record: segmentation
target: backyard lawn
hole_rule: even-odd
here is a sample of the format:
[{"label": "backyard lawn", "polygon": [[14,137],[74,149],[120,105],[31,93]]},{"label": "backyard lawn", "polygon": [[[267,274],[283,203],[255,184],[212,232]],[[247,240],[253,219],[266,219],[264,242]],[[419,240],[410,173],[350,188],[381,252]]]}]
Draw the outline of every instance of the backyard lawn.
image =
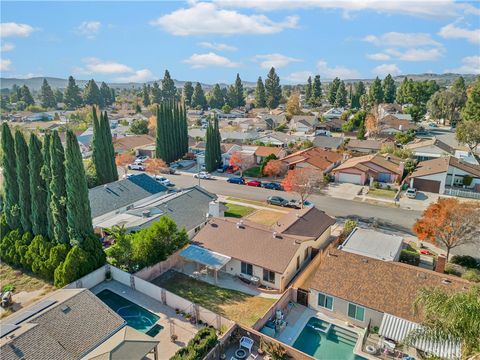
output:
[{"label": "backyard lawn", "polygon": [[276,300],[268,298],[259,297],[228,289],[221,288],[208,283],[196,280],[185,275],[174,271],[170,271],[152,282],[161,287],[227,318],[248,326],[252,326],[257,320],[263,316]]},{"label": "backyard lawn", "polygon": [[368,195],[371,195],[381,197],[394,199],[396,192],[395,190],[381,189],[375,189],[371,188],[368,193]]},{"label": "backyard lawn", "polygon": [[269,226],[270,226],[276,223],[279,219],[285,215],[285,214],[280,212],[267,210],[259,210],[249,215],[246,219],[253,222],[264,225]]},{"label": "backyard lawn", "polygon": [[228,217],[241,218],[246,216],[253,212],[255,209],[250,207],[234,204],[228,203],[224,204],[226,205],[228,209],[225,213],[225,217]]},{"label": "backyard lawn", "polygon": [[20,270],[15,269],[4,263],[0,263],[0,283],[3,287],[10,284],[15,287],[14,293],[18,293],[22,291],[30,292],[42,289],[43,288],[53,288],[52,284],[49,283],[42,279],[37,277],[33,274],[28,274]]}]

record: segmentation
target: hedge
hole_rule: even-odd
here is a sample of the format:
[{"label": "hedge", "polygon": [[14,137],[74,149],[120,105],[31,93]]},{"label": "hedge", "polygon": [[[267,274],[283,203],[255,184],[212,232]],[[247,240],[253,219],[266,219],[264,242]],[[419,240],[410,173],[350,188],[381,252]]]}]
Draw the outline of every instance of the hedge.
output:
[{"label": "hedge", "polygon": [[469,269],[476,269],[480,270],[480,262],[471,256],[467,255],[456,255],[452,257],[450,261],[451,263],[459,265]]},{"label": "hedge", "polygon": [[399,261],[403,263],[406,263],[411,265],[418,266],[420,262],[420,254],[415,251],[411,251],[404,248],[401,252]]},{"label": "hedge", "polygon": [[204,358],[212,348],[216,345],[218,340],[215,329],[211,327],[205,327],[198,331],[196,335],[188,342],[187,346],[177,351],[175,355],[169,359],[171,360],[200,360]]}]

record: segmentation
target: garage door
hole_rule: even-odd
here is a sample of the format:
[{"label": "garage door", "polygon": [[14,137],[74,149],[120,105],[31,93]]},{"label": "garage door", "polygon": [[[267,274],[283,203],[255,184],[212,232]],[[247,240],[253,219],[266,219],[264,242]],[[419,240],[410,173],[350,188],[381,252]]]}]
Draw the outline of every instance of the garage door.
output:
[{"label": "garage door", "polygon": [[413,187],[420,191],[422,191],[435,193],[439,193],[440,185],[440,181],[431,180],[416,178],[414,178]]},{"label": "garage door", "polygon": [[339,173],[339,182],[343,182],[357,184],[361,185],[361,175],[344,173]]}]

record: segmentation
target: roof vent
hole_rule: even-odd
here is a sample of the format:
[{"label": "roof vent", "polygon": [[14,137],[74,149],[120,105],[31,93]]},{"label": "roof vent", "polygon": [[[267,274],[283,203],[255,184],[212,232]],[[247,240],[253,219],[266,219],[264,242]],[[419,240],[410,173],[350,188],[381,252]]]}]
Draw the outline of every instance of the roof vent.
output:
[{"label": "roof vent", "polygon": [[245,228],[243,220],[240,220],[240,221],[236,223],[237,228],[239,229],[243,229]]},{"label": "roof vent", "polygon": [[417,277],[422,279],[426,279],[426,277],[427,279],[426,274],[422,273],[417,273]]},{"label": "roof vent", "polygon": [[447,285],[451,284],[451,280],[444,278],[443,280],[442,278],[442,283],[446,285]]},{"label": "roof vent", "polygon": [[273,237],[274,239],[277,238],[277,232],[273,232]]},{"label": "roof vent", "polygon": [[151,215],[151,214],[150,210],[145,210],[142,212],[142,216],[146,218],[150,217]]},{"label": "roof vent", "polygon": [[218,224],[217,224],[213,222],[210,224],[210,225],[215,228],[218,228]]},{"label": "roof vent", "polygon": [[65,305],[61,307],[61,311],[65,314],[69,313],[71,310],[71,308],[67,305]]},{"label": "roof vent", "polygon": [[368,264],[368,259],[364,259],[366,258],[362,259],[362,262],[366,264],[367,262]]}]

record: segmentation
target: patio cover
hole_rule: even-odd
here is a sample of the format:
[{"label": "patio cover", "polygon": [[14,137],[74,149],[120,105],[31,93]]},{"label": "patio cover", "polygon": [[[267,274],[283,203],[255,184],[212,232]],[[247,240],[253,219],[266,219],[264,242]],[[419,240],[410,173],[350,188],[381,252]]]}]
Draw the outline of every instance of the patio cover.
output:
[{"label": "patio cover", "polygon": [[[385,312],[379,331],[379,335],[393,340],[397,342],[402,342],[408,335],[411,331],[422,327],[418,324],[386,313]],[[419,339],[414,343],[415,348],[433,354],[442,358],[453,359],[460,358],[461,353],[459,343],[453,341],[443,342],[435,342],[424,339]]]},{"label": "patio cover", "polygon": [[220,270],[224,266],[231,260],[231,257],[220,254],[204,248],[200,247],[196,245],[190,245],[179,254],[179,255],[185,259],[191,261],[210,267],[216,270]]}]

